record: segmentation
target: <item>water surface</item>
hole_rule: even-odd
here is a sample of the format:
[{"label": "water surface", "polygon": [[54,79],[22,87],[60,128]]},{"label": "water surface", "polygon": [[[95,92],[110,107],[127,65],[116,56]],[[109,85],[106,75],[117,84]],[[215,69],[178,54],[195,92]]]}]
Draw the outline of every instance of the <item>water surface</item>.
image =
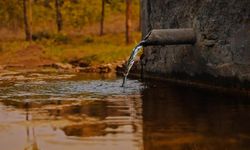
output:
[{"label": "water surface", "polygon": [[143,83],[136,80],[127,79],[126,88],[121,87],[122,79],[112,75],[87,74],[27,73],[13,73],[0,74],[0,144],[4,150],[22,150],[26,149],[41,150],[67,150],[71,149],[78,150],[116,150],[168,150],[197,150],[246,149],[250,149],[250,103],[249,99],[241,97],[234,97],[212,93],[160,83]]}]

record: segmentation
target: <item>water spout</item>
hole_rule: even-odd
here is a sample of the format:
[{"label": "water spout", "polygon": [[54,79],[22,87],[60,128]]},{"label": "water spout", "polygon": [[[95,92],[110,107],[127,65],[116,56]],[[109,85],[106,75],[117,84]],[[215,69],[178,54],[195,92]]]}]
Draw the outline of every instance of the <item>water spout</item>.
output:
[{"label": "water spout", "polygon": [[123,77],[124,75],[123,80],[122,86],[123,88],[126,82],[127,78],[127,77],[129,73],[129,72],[133,65],[135,60],[136,55],[137,55],[142,48],[143,46],[144,40],[142,41],[133,49],[129,58],[127,62],[125,72],[124,70]]},{"label": "water spout", "polygon": [[190,28],[184,28],[182,29],[155,29],[150,32],[146,35],[142,44],[144,46],[149,46],[156,45],[154,46],[161,45],[172,45],[191,44],[195,44],[196,40],[196,36],[194,30]]},{"label": "water spout", "polygon": [[194,30],[190,28],[184,28],[182,29],[155,29],[149,32],[145,37],[133,50],[127,62],[125,72],[124,70],[123,76],[124,76],[122,85],[124,88],[125,83],[130,70],[134,63],[134,60],[136,56],[142,48],[142,47],[156,45],[154,46],[161,45],[172,45],[191,44],[195,44],[196,40],[196,36]]}]

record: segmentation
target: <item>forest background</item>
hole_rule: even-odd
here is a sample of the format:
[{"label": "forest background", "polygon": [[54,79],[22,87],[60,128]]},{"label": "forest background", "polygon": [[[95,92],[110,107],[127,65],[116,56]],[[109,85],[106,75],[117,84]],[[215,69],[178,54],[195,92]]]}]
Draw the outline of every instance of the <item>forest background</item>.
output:
[{"label": "forest background", "polygon": [[0,0],[0,66],[35,67],[49,65],[56,62],[67,63],[84,67],[124,61],[128,56],[132,48],[140,39],[140,23],[139,6],[140,0]]}]

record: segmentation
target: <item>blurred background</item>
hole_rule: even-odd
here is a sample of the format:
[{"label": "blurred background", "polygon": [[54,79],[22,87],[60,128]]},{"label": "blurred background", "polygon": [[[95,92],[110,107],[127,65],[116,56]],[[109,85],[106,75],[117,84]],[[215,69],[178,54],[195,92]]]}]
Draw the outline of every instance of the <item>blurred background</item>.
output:
[{"label": "blurred background", "polygon": [[68,63],[69,62],[81,62],[86,66],[91,66],[106,63],[124,61],[129,54],[132,48],[140,39],[140,17],[139,13],[140,9],[139,0],[52,0],[0,0],[0,65],[25,66],[27,67],[47,65],[56,62]]}]

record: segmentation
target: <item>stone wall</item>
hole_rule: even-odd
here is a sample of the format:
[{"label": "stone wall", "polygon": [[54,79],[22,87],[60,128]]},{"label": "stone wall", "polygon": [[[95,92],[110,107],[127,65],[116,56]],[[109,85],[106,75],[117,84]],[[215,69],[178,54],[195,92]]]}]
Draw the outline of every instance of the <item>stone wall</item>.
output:
[{"label": "stone wall", "polygon": [[144,63],[144,72],[147,73],[160,74],[162,77],[167,76],[172,76],[178,74],[186,75],[192,77],[207,75],[217,78],[223,77],[228,78],[236,78],[242,81],[250,80],[250,0],[178,0],[142,0],[141,3],[142,7],[141,11],[142,17],[142,31],[144,36],[152,29],[191,28],[195,30],[197,37],[197,41],[195,45],[153,46],[146,47],[144,50],[144,57],[142,62]]}]

